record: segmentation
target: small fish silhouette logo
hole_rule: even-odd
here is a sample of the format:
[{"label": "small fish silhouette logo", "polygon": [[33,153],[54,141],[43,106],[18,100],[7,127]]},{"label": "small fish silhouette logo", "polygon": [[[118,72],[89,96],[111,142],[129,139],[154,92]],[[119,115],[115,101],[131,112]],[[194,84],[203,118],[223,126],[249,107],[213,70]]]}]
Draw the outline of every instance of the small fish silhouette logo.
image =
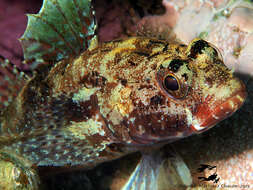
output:
[{"label": "small fish silhouette logo", "polygon": [[211,170],[215,168],[218,169],[216,168],[218,167],[209,165],[203,164],[199,165],[202,166],[197,169],[199,173],[200,172],[204,172],[205,169]]},{"label": "small fish silhouette logo", "polygon": [[220,179],[220,177],[218,177],[217,172],[217,166],[213,166],[205,164],[201,164],[199,168],[196,170],[200,173],[202,173],[206,170],[209,170],[210,171],[215,169],[214,174],[213,172],[210,176],[206,177],[198,177],[199,180],[204,181],[213,181],[213,183],[217,184]]}]

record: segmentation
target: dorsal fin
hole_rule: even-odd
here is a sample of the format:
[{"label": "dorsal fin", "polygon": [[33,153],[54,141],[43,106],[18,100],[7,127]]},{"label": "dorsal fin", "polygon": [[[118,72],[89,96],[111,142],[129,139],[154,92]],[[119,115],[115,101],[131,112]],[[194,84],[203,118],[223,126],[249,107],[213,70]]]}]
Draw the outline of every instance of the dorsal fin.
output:
[{"label": "dorsal fin", "polygon": [[5,107],[7,107],[11,101],[15,98],[21,89],[29,78],[26,74],[18,69],[16,65],[13,64],[8,60],[1,56],[0,57],[0,108],[1,112]]},{"label": "dorsal fin", "polygon": [[87,49],[91,40],[95,35],[96,24],[94,14],[91,5],[91,0],[44,0],[42,7],[38,14],[28,14],[28,25],[23,35],[20,39],[24,53],[25,62],[33,64],[31,68],[35,68],[39,63],[48,62],[52,63],[72,56],[78,56],[83,51]]}]

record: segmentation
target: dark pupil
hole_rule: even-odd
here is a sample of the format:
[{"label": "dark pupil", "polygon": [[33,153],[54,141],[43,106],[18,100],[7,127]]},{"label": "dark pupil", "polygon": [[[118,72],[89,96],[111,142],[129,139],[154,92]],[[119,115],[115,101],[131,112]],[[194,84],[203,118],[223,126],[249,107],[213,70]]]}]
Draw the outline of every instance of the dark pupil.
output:
[{"label": "dark pupil", "polygon": [[168,75],[170,76],[167,76],[164,80],[164,85],[166,89],[173,91],[175,91],[179,89],[179,86],[177,80],[176,81],[175,77]]}]

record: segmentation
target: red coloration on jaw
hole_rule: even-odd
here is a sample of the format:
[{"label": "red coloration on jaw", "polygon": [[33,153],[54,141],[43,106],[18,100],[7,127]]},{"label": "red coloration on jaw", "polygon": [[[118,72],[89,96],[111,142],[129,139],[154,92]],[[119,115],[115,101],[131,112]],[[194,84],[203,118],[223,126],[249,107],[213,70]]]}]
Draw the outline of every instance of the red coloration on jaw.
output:
[{"label": "red coloration on jaw", "polygon": [[219,122],[225,119],[230,116],[242,106],[247,96],[247,93],[244,85],[242,85],[242,88],[238,91],[231,97],[222,103],[217,103],[217,104],[214,109],[210,109],[210,102],[206,102],[201,105],[200,106],[194,116],[193,122],[191,128],[194,131],[199,133],[205,131]]}]

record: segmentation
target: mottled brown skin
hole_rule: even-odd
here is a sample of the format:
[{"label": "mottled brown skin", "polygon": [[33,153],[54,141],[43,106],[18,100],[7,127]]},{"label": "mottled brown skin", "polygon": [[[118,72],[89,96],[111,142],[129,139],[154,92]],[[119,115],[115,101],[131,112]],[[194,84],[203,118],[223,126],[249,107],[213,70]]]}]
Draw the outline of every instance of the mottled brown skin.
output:
[{"label": "mottled brown skin", "polygon": [[[213,125],[235,111],[242,103],[245,97],[244,86],[239,80],[234,78],[231,72],[226,68],[218,54],[218,52],[207,43],[202,40],[203,44],[193,43],[187,47],[179,44],[171,44],[167,42],[146,38],[131,38],[124,41],[122,40],[106,43],[98,47],[85,52],[82,56],[66,67],[64,76],[62,78],[54,77],[59,75],[58,67],[56,66],[49,77],[51,76],[55,79],[50,79],[52,87],[56,93],[78,93],[81,87],[87,89],[100,88],[89,98],[93,98],[98,104],[97,108],[92,107],[91,112],[98,109],[100,117],[106,125],[106,127],[116,140],[124,144],[143,144],[147,145],[164,140],[173,141],[176,139],[188,136],[195,131],[192,122],[197,122],[198,117],[202,118],[200,111],[205,110],[205,117],[214,110],[219,109],[217,105],[227,102],[229,98],[232,98],[233,106],[225,105],[223,109],[228,113],[219,116],[220,112],[215,116],[210,116],[212,121],[208,121],[203,128],[206,128]],[[170,74],[176,76],[180,87],[177,91],[169,92],[163,87],[164,77]],[[223,88],[221,92],[228,90],[220,97],[216,97],[216,92],[212,91],[215,86],[215,90]],[[174,60],[173,64],[168,66],[168,62]],[[204,51],[205,47],[209,48]],[[197,115],[195,119],[193,115]]]},{"label": "mottled brown skin", "polygon": [[29,80],[13,103],[7,109],[1,119],[0,139],[2,151],[21,159],[29,161],[30,165],[52,165],[56,166],[79,165],[86,167],[93,167],[99,163],[117,158],[130,152],[141,150],[146,146],[168,143],[195,133],[199,133],[213,126],[233,113],[242,105],[246,96],[245,88],[241,81],[235,78],[229,70],[223,63],[216,50],[208,43],[199,39],[193,40],[189,46],[153,39],[141,37],[135,37],[124,40],[119,40],[101,44],[97,46],[92,46],[77,58],[62,61],[54,65],[42,65],[35,76]]}]

